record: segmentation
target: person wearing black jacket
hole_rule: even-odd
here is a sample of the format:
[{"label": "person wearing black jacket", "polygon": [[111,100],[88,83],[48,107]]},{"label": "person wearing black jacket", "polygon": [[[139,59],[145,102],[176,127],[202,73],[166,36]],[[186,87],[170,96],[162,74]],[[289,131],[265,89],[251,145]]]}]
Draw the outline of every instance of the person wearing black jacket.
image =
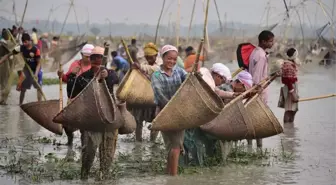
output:
[{"label": "person wearing black jacket", "polygon": [[[109,168],[112,163],[115,149],[117,137],[116,137],[118,133],[116,128],[116,130],[112,132],[97,132],[85,131],[81,130],[82,152],[82,158],[81,179],[85,180],[88,179],[89,173],[94,161],[96,151],[99,145],[100,169],[103,175],[103,179],[107,178]],[[104,52],[104,48],[100,47],[95,47],[92,51],[90,58],[91,64],[91,69],[85,72],[78,76],[75,74],[79,71],[77,67],[73,71],[68,77],[67,88],[67,93],[69,98],[71,99],[77,96],[88,84],[96,75],[99,80],[105,79],[110,92],[114,99],[113,89],[113,85],[118,84],[118,78],[115,72],[101,67]]]}]

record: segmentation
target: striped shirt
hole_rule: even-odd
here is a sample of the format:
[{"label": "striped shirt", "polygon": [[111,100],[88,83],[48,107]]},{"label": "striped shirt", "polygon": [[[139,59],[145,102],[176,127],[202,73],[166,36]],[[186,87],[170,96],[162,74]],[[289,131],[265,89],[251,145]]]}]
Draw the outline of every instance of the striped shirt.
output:
[{"label": "striped shirt", "polygon": [[177,66],[174,67],[171,75],[169,76],[164,70],[163,72],[162,65],[159,70],[153,73],[152,77],[151,78],[151,82],[154,93],[154,100],[157,106],[158,106],[162,109],[169,101],[174,95],[186,78],[187,76],[187,72],[181,68]]}]

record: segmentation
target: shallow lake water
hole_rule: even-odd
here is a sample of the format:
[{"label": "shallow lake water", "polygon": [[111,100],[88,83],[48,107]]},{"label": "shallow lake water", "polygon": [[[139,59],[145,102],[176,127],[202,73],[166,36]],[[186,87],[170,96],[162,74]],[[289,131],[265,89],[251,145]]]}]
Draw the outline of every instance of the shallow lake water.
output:
[{"label": "shallow lake water", "polygon": [[[231,164],[221,167],[217,167],[211,170],[206,170],[196,174],[187,175],[185,174],[178,177],[137,175],[118,178],[117,180],[108,182],[95,182],[91,180],[87,183],[83,183],[77,180],[73,181],[56,181],[42,184],[107,184],[140,185],[150,184],[161,185],[168,185],[187,184],[195,185],[210,184],[234,184],[238,185],[253,184],[288,184],[311,185],[329,185],[336,184],[336,99],[332,98],[305,102],[300,103],[298,112],[294,124],[287,124],[283,125],[282,120],[283,114],[283,110],[277,107],[277,102],[281,85],[277,80],[271,84],[270,88],[269,106],[280,121],[284,127],[284,133],[279,135],[264,139],[264,147],[270,150],[279,151],[284,150],[293,155],[294,160],[272,162],[268,165],[239,165]],[[27,150],[32,153],[37,152],[34,150],[29,151],[29,147],[27,143],[27,137],[47,136],[51,136],[59,142],[66,143],[66,136],[55,136],[37,124],[21,110],[18,104],[19,93],[13,89],[10,97],[6,106],[0,106],[0,138],[2,142],[14,142],[16,150]],[[336,88],[335,81],[336,77],[334,68],[329,69],[306,66],[300,71],[299,82],[299,90],[301,98],[336,93]],[[132,155],[138,155],[146,153],[145,147],[151,145],[148,141],[148,131],[144,127],[144,135],[145,141],[142,143],[136,143],[126,138],[127,136],[119,137],[118,141],[117,152],[128,153]],[[59,156],[66,156],[68,152],[68,147],[64,145],[56,146],[49,144],[36,144],[40,152],[44,154],[52,152]],[[9,175],[2,170],[0,178],[0,184],[8,185],[29,184],[26,180],[17,175]],[[48,99],[58,99],[58,85],[53,86],[44,86],[43,89]],[[36,101],[36,94],[35,90],[31,90],[27,94],[25,102],[29,102]],[[0,147],[0,157],[7,155],[10,149],[7,147]],[[80,144],[78,131],[76,133],[75,144],[75,150],[78,158],[79,150],[76,146]],[[230,64],[228,66],[235,70],[236,65]]]}]

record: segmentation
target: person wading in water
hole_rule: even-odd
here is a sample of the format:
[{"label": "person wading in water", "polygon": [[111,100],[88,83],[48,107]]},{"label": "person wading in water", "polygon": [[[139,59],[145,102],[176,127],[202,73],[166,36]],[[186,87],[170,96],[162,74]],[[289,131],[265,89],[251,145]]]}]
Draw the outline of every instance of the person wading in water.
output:
[{"label": "person wading in water", "polygon": [[[154,100],[157,106],[156,116],[160,112],[174,95],[181,85],[187,76],[187,72],[180,67],[176,66],[176,62],[178,55],[178,51],[176,47],[169,45],[165,45],[161,50],[161,54],[163,61],[163,63],[158,71],[154,72],[151,78],[152,87],[154,92]],[[178,171],[178,166],[180,153],[184,151],[183,147],[184,135],[184,130],[179,131],[161,132],[168,152],[167,163],[167,170],[168,174],[173,176],[177,175]]]},{"label": "person wading in water", "polygon": [[[112,163],[116,147],[117,138],[116,136],[118,133],[117,129],[110,132],[103,132],[81,131],[82,151],[82,160],[81,175],[81,179],[84,180],[88,179],[89,173],[94,161],[95,156],[97,148],[99,147],[100,169],[103,179],[107,179],[108,177],[109,168]],[[90,69],[78,76],[74,73],[71,73],[68,78],[67,91],[69,95],[74,87],[74,92],[79,94],[98,73],[98,79],[105,79],[105,80],[110,91],[110,93],[113,92],[113,86],[118,83],[118,78],[113,70],[108,70],[104,68],[100,70],[102,63],[103,56],[104,52],[104,48],[97,46],[92,50],[91,56],[90,54],[91,67]]]},{"label": "person wading in water", "polygon": [[286,56],[287,54],[287,60],[285,60],[282,66],[281,71],[281,80],[284,85],[281,89],[280,92],[279,107],[285,109],[284,117],[283,119],[284,123],[293,123],[296,113],[298,110],[298,86],[297,84],[298,80],[297,73],[298,71],[297,66],[299,65],[297,57],[298,56],[298,52],[295,48],[291,48],[287,51]]},{"label": "person wading in water", "polygon": [[[22,36],[22,41],[23,45],[18,46],[13,50],[12,54],[17,54],[22,53],[22,55],[27,65],[25,65],[23,69],[23,73],[25,78],[20,86],[21,88],[16,90],[20,90],[20,97],[19,104],[21,105],[23,102],[25,97],[25,93],[27,89],[30,89],[32,85],[33,85],[35,89],[38,89],[38,85],[42,86],[42,75],[40,59],[41,59],[40,51],[37,47],[33,45],[30,35],[26,33],[25,32]],[[41,102],[42,96],[41,91],[37,90],[37,100]],[[33,77],[29,71],[28,67],[31,69],[34,76]],[[34,79],[34,77],[37,81],[37,84]],[[9,56],[8,54],[7,57]]]},{"label": "person wading in water", "polygon": [[[81,51],[81,53],[82,59],[74,61],[70,66],[68,72],[64,74],[62,69],[58,71],[58,76],[63,79],[61,80],[66,83],[67,83],[69,78],[71,74],[76,74],[74,75],[78,76],[87,71],[91,69],[90,56],[92,51],[94,47],[92,44],[87,44],[85,45],[84,45]],[[64,126],[64,130],[68,138],[68,143],[67,143],[70,147],[73,143],[73,133],[76,129]],[[69,100],[70,101],[79,94],[81,90],[75,89],[71,89],[67,95]],[[79,91],[74,91],[77,90]]]},{"label": "person wading in water", "polygon": [[[132,68],[134,69],[138,69],[144,74],[150,78],[154,72],[159,70],[162,63],[162,59],[158,56],[158,50],[157,46],[153,43],[149,43],[145,45],[144,50],[145,60],[146,58],[147,63],[141,63],[141,64],[137,61],[133,63]],[[137,124],[136,131],[136,140],[138,141],[142,141],[143,120],[144,121],[150,122],[154,119],[155,115],[155,107],[151,108],[144,108],[128,106],[128,108],[136,119]],[[157,131],[151,131],[150,135],[150,139],[151,141],[155,141],[156,137],[157,137],[158,133]]]},{"label": "person wading in water", "polygon": [[[258,84],[264,79],[268,77],[268,57],[266,51],[266,49],[271,49],[273,45],[274,41],[274,34],[270,31],[264,30],[259,34],[258,38],[259,42],[258,46],[254,49],[250,56],[249,60],[249,67],[248,71],[252,76],[253,83],[254,85]],[[267,88],[262,92],[261,97],[264,103],[267,104],[268,96],[268,88]],[[262,147],[262,139],[257,139],[257,147]],[[248,144],[252,146],[252,140],[248,140]]]}]

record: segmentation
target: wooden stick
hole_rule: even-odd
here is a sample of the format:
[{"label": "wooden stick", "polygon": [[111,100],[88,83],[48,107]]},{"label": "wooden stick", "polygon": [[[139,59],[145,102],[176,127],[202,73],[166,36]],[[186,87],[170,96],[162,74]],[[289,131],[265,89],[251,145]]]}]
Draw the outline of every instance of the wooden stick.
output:
[{"label": "wooden stick", "polygon": [[205,39],[205,43],[206,41],[208,51],[210,51],[210,46],[208,32],[208,27],[207,29],[208,21],[208,13],[210,0],[207,0],[207,3],[205,9],[205,14],[204,27],[203,34]]},{"label": "wooden stick", "polygon": [[336,95],[336,94],[331,94],[327,95],[318,96],[314,97],[306,98],[299,99],[299,102],[308,101],[322,99],[333,97],[335,97]]},{"label": "wooden stick", "polygon": [[220,16],[219,10],[217,4],[216,0],[214,0],[214,2],[217,14],[219,22],[220,28],[220,32],[223,32],[223,28],[222,23]]},{"label": "wooden stick", "polygon": [[160,14],[157,25],[156,30],[154,41],[154,44],[158,44],[156,43],[159,29],[161,19],[165,5],[166,0],[163,0],[163,2]]},{"label": "wooden stick", "polygon": [[127,55],[128,61],[130,64],[133,64],[134,62],[131,56],[127,46],[124,41],[122,37],[121,40],[123,46],[125,50]]},{"label": "wooden stick", "polygon": [[236,71],[232,73],[232,78],[233,78],[242,71],[245,69],[243,67],[236,70]]},{"label": "wooden stick", "polygon": [[66,23],[69,15],[70,13],[71,7],[72,9],[73,4],[71,3],[68,10],[64,21],[59,35],[60,37],[61,35],[62,34]]},{"label": "wooden stick", "polygon": [[28,0],[26,0],[25,6],[24,9],[23,15],[21,19],[20,27],[24,26],[23,25],[24,19],[26,13],[28,2]]},{"label": "wooden stick", "polygon": [[178,0],[178,11],[177,15],[176,28],[175,27],[176,31],[176,47],[180,46],[179,45],[179,39],[180,25],[180,12],[181,0]]},{"label": "wooden stick", "polygon": [[194,2],[191,15],[189,26],[188,30],[187,43],[188,44],[189,44],[189,40],[191,28],[194,15],[195,10],[196,0],[194,0]]},{"label": "wooden stick", "polygon": [[[61,111],[63,108],[63,95],[62,80],[62,76],[60,76],[59,79],[59,97],[60,95],[59,104],[59,110]],[[60,60],[59,63],[59,70],[62,70],[62,65]]]},{"label": "wooden stick", "polygon": [[204,39],[202,39],[198,49],[195,62],[193,68],[192,72],[197,72],[198,68],[199,61],[200,57],[200,53],[201,53],[203,47]]}]

